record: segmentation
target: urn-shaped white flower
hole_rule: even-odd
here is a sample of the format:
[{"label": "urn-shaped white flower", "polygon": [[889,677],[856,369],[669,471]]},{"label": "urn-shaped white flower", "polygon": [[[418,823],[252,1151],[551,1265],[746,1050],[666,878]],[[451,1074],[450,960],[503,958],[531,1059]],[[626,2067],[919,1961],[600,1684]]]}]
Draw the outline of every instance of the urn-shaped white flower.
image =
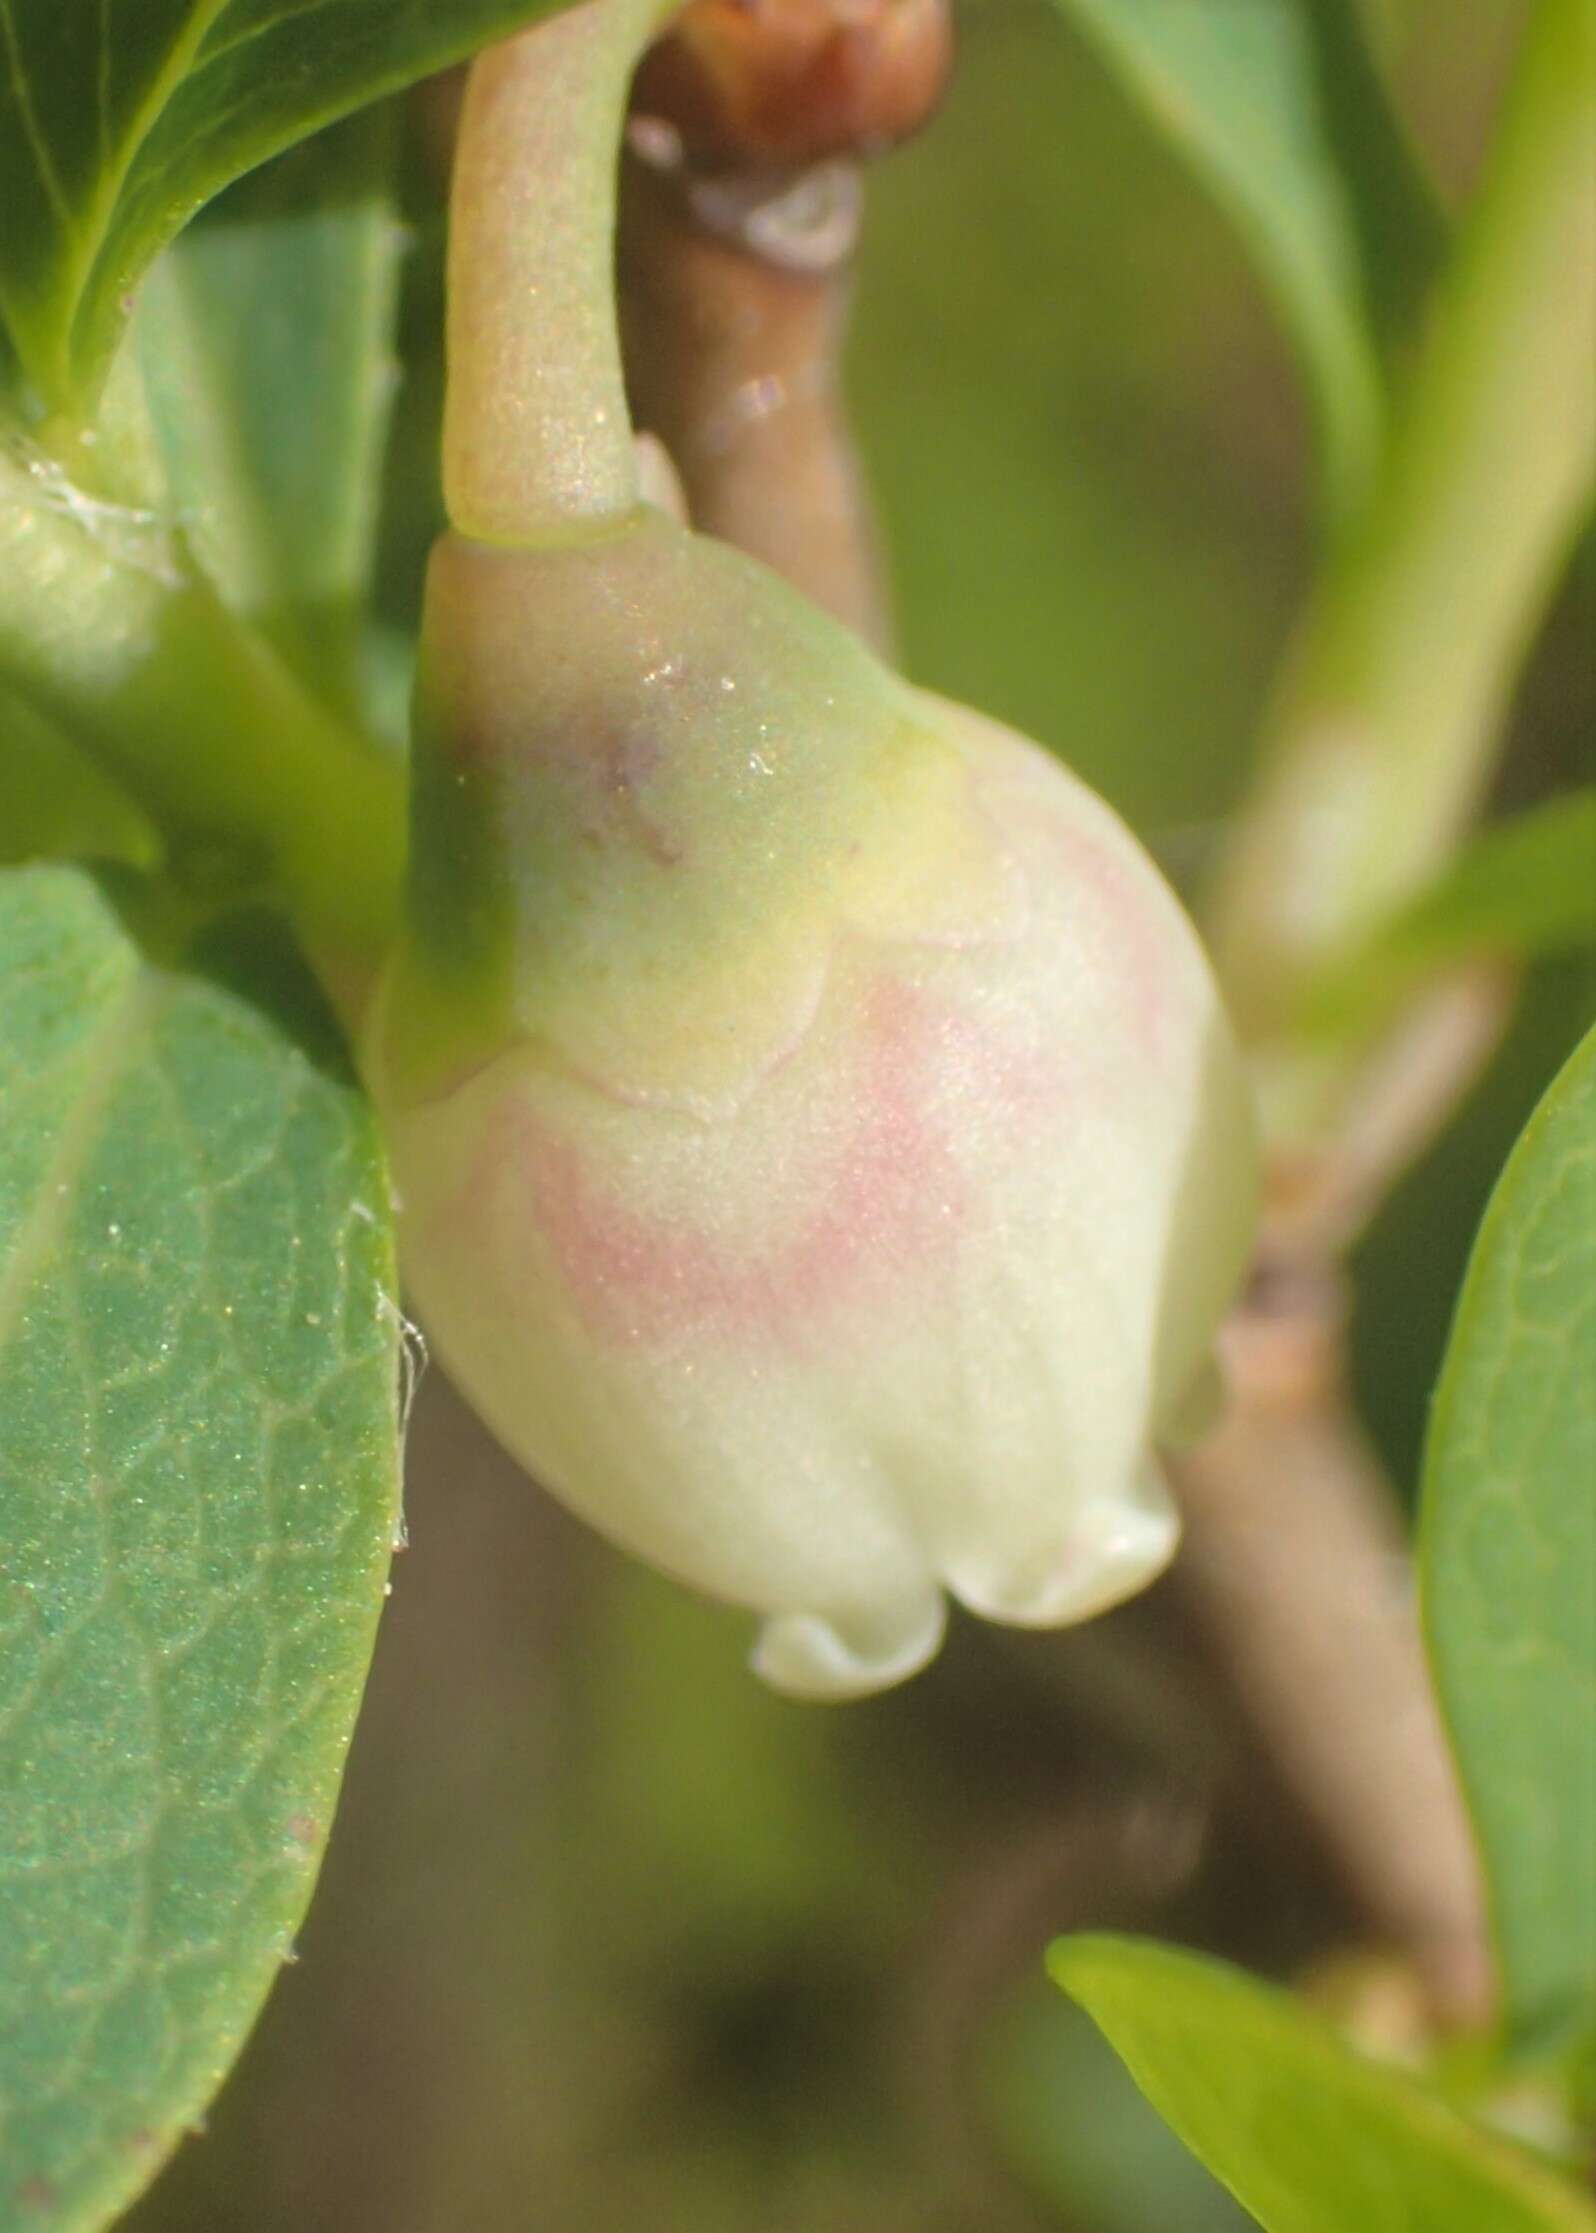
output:
[{"label": "urn-shaped white flower", "polygon": [[948,1593],[983,1616],[1036,1626],[1074,1622],[1133,1592],[1167,1562],[1178,1532],[1155,1454],[1199,1382],[1250,1237],[1254,1157],[1242,1076],[1196,936],[1154,868],[1111,812],[1042,751],[995,724],[913,690],[758,565],[638,505],[535,549],[478,540],[459,500],[430,574],[420,674],[411,917],[378,1003],[367,1055],[392,1154],[407,1278],[432,1341],[490,1426],[534,1475],[607,1534],[677,1576],[762,1615],[755,1665],[782,1689],[840,1697],[897,1681],[935,1652]]},{"label": "urn-shaped white flower", "polygon": [[1240,1073],[1196,937],[1156,872],[1114,815],[1050,758],[1009,731],[909,689],[752,563],[646,512],[602,545],[537,557],[446,540],[433,560],[419,751],[415,925],[381,1001],[373,1060],[393,1160],[408,1278],[433,1341],[487,1421],[530,1471],[606,1532],[681,1577],[766,1614],[756,1664],[783,1688],[844,1695],[905,1676],[937,1647],[945,1590],[991,1618],[1045,1625],[1083,1618],[1139,1587],[1168,1560],[1177,1532],[1154,1452],[1200,1372],[1249,1235],[1253,1156]]}]

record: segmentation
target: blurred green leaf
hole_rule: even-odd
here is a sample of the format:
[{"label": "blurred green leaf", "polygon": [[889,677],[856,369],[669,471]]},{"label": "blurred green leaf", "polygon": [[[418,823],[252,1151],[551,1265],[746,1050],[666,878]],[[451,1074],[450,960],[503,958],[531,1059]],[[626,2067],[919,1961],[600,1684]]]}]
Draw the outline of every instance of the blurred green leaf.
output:
[{"label": "blurred green leaf", "polygon": [[1596,2025],[1596,1032],[1590,1034],[1548,1091],[1515,1147],[1489,1204],[1469,1263],[1435,1403],[1425,1457],[1420,1579],[1433,1669],[1485,1857],[1508,2024],[1522,2044],[1576,2043]]},{"label": "blurred green leaf", "polygon": [[1308,1027],[1334,1031],[1360,1025],[1392,1008],[1423,979],[1440,969],[1484,955],[1523,962],[1596,944],[1596,786],[1549,801],[1490,828],[1462,852],[1436,881],[1350,955],[1322,975],[1306,997]]},{"label": "blurred green leaf", "polygon": [[218,2086],[291,1943],[315,1878],[374,1635],[395,1520],[398,1465],[392,1251],[374,1124],[297,964],[257,938],[218,939],[180,973],[146,959],[97,882],[80,870],[37,866],[0,876],[0,1916],[0,2223],[38,2233],[89,2233],[141,2189]]},{"label": "blurred green leaf", "polygon": [[393,341],[401,235],[391,194],[397,123],[390,105],[351,118],[237,182],[174,242],[148,273],[135,321],[140,357],[175,505],[197,556],[229,604],[258,623],[306,680],[348,707],[356,700],[359,623],[370,576],[381,459],[394,380]]},{"label": "blurred green leaf", "polygon": [[1049,1968],[1057,1983],[1089,2011],[1143,2090],[1190,2148],[1271,2233],[1461,2233],[1594,2233],[1596,2212],[1536,2160],[1467,2121],[1413,2078],[1352,2053],[1302,2005],[1229,1966],[1151,1942],[1095,1935],[1060,1940],[1049,1952]]},{"label": "blurred green leaf", "polygon": [[1355,510],[1372,476],[1381,441],[1385,405],[1382,355],[1405,342],[1440,254],[1441,224],[1383,93],[1354,12],[1339,0],[1059,0],[1128,90],[1211,189],[1241,233],[1295,343],[1312,394],[1328,510],[1341,518]]},{"label": "blurred green leaf", "polygon": [[116,860],[148,869],[158,862],[161,850],[158,833],[133,801],[71,739],[11,693],[0,690],[0,867],[35,859],[71,856]]},{"label": "blurred green leaf", "polygon": [[547,10],[548,0],[243,0],[0,0],[0,310],[20,372],[42,410],[83,411],[114,347],[128,296],[156,251],[225,183],[341,115],[449,64]]},{"label": "blurred green leaf", "polygon": [[990,2032],[982,2058],[982,2099],[1006,2153],[1031,2189],[1058,2210],[1064,2227],[1088,2226],[1092,2233],[1148,2233],[1153,2227],[1175,2233],[1240,2233],[1253,2222],[1159,2117],[1083,2010],[1064,2001],[1040,1975]]}]

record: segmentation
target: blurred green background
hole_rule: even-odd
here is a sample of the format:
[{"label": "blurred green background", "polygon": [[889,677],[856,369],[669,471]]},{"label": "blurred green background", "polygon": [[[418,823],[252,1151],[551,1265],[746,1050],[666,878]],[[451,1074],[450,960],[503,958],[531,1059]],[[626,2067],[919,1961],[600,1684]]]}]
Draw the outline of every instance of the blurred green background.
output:
[{"label": "blurred green background", "polygon": [[[763,1693],[744,1672],[745,1626],[627,1565],[566,1520],[497,1454],[433,1371],[412,1419],[409,1528],[328,1864],[299,1952],[210,2119],[127,2222],[139,2233],[1022,2233],[1218,2233],[1246,2222],[1168,2137],[1038,1971],[1047,1937],[1074,1924],[1144,1924],[1286,1969],[1336,1935],[1337,1901],[1265,1776],[1172,1644],[1156,1597],[1081,1634],[1019,1638],[959,1626],[942,1663],[904,1692],[848,1709],[799,1708]],[[1301,405],[1285,349],[1231,232],[1056,11],[1027,0],[983,0],[965,13],[958,82],[942,119],[874,179],[850,367],[861,436],[892,549],[905,661],[917,678],[1005,717],[1054,746],[1131,816],[1180,883],[1194,888],[1246,774],[1273,665],[1313,562]],[[1392,1202],[1364,1249],[1356,1349],[1366,1406],[1401,1484],[1411,1486],[1427,1394],[1473,1222],[1514,1131],[1572,1038],[1589,983],[1565,968],[1531,983],[1512,1037],[1462,1121]],[[1446,200],[1466,191],[1522,10],[1518,0],[1390,0],[1369,10],[1409,121]],[[1570,583],[1519,698],[1506,792],[1521,801],[1568,777],[1593,718],[1588,638],[1596,570]],[[396,445],[389,602],[405,603],[430,493],[409,483],[434,383],[418,360]],[[408,326],[420,352],[435,332],[436,288],[418,263]]]}]

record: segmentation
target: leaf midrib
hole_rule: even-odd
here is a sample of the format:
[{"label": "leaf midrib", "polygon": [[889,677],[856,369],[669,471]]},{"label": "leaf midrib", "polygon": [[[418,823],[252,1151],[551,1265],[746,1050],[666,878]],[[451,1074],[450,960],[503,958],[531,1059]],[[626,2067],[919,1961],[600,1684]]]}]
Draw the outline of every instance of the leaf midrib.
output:
[{"label": "leaf midrib", "polygon": [[[54,334],[48,339],[47,361],[33,368],[43,384],[62,391],[51,396],[58,405],[68,401],[87,285],[110,239],[113,219],[128,178],[149,135],[231,0],[199,0],[167,51],[125,128],[114,161],[103,162],[93,190],[76,213],[64,198],[52,164],[39,173],[49,200],[60,216],[64,251],[54,286],[43,299],[56,302],[60,316]],[[15,41],[9,0],[0,0],[20,110],[31,118],[33,113]],[[105,149],[107,72],[103,12],[96,79],[101,145]],[[37,161],[44,163],[48,153],[36,128],[30,135]]]}]

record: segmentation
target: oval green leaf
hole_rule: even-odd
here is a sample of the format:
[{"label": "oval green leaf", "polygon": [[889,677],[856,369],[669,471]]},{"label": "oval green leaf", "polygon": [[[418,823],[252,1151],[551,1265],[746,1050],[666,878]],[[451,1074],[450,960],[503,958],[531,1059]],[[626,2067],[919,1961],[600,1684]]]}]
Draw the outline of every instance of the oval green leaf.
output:
[{"label": "oval green leaf", "polygon": [[19,2233],[91,2233],[139,2191],[219,2085],[291,1944],[315,1877],[373,1641],[398,1509],[394,1277],[384,1179],[373,1123],[299,971],[258,938],[216,944],[179,971],[148,960],[97,881],[75,868],[33,867],[0,874],[0,2224]]},{"label": "oval green leaf", "polygon": [[1596,2213],[1563,2181],[1505,2141],[1471,2124],[1409,2076],[1351,2052],[1300,2003],[1222,1963],[1149,1942],[1093,1934],[1059,1941],[1049,1952],[1049,1968],[1056,1982],[1087,2010],[1165,2120],[1270,2233],[1559,2233],[1596,2233]]},{"label": "oval green leaf", "polygon": [[38,408],[84,415],[120,330],[127,297],[155,253],[196,210],[233,178],[349,111],[447,65],[548,10],[549,0],[245,0],[137,0],[94,8],[78,0],[0,0],[0,312],[20,374]]},{"label": "oval green leaf", "polygon": [[1507,2020],[1523,2046],[1574,2043],[1596,2030],[1596,1032],[1591,1033],[1553,1083],[1517,1143],[1487,1208],[1464,1281],[1435,1404],[1426,1452],[1420,1545],[1421,1590],[1433,1671],[1485,1859]]}]

